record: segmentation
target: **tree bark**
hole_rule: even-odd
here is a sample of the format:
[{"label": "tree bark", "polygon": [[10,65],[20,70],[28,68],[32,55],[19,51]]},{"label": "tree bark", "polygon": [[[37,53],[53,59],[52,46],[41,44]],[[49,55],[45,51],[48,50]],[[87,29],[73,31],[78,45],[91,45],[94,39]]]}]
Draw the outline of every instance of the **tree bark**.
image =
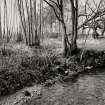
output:
[{"label": "tree bark", "polygon": [[0,9],[0,38],[2,41],[2,31],[1,20],[1,7]]},{"label": "tree bark", "polygon": [[72,32],[71,45],[71,52],[73,52],[77,50],[77,44],[76,40],[77,42],[78,28],[78,0],[73,1],[75,0],[70,0],[71,4],[71,6],[72,14],[71,12],[72,18]]}]

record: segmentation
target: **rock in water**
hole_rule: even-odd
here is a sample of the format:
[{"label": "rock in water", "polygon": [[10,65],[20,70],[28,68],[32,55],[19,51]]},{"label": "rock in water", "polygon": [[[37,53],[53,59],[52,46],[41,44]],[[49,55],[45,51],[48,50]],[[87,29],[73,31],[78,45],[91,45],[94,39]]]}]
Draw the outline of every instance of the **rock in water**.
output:
[{"label": "rock in water", "polygon": [[31,97],[31,93],[30,92],[26,90],[24,93],[26,95],[24,96]]}]

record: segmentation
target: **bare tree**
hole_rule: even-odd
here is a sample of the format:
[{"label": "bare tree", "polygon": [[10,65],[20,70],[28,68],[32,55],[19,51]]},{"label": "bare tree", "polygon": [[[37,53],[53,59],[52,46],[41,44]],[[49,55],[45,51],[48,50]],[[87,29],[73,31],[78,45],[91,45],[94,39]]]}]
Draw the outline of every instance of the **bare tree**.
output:
[{"label": "bare tree", "polygon": [[2,41],[2,31],[1,20],[1,5],[0,7],[0,38]]},{"label": "bare tree", "polygon": [[[105,14],[105,10],[104,6],[102,7],[101,5],[103,4],[104,0],[100,0],[98,4],[97,3],[97,7],[96,4],[94,2],[96,1],[92,0],[94,1],[93,4],[94,4],[96,8],[94,11],[93,9],[88,2],[88,0],[86,0],[85,7],[84,11],[85,9],[85,13],[81,14],[80,13],[78,17],[80,18],[81,17],[86,17],[86,18],[83,23],[79,26],[78,25],[78,30],[82,28],[83,27],[90,28],[94,28],[92,27],[96,26],[100,27],[99,24],[95,24],[95,23],[99,21],[102,21],[104,24],[105,19],[104,18]],[[90,10],[90,12],[86,12],[89,11]],[[95,25],[93,26],[94,23]]]},{"label": "bare tree", "polygon": [[61,23],[63,28],[64,35],[63,39],[64,47],[64,54],[65,56],[69,55],[76,50],[77,50],[77,43],[76,42],[77,38],[77,34],[78,20],[78,0],[75,0],[75,3],[74,0],[70,0],[72,12],[72,37],[71,42],[69,41],[67,33],[66,25],[64,19],[65,21],[64,17],[64,13],[63,0],[55,0],[57,1],[52,0],[46,1],[48,0],[44,0],[53,10],[57,18]]},{"label": "bare tree", "polygon": [[25,40],[26,44],[29,45],[27,36],[26,27],[26,23],[25,25],[26,21],[25,23],[25,17],[23,4],[23,0],[17,0],[17,4],[20,18],[22,27],[23,29]]},{"label": "bare tree", "polygon": [[[38,36],[37,27],[37,21],[36,18],[37,20],[36,16],[37,12],[36,14],[36,0],[25,0],[24,3],[25,1],[25,6],[23,5],[23,0],[18,0],[18,7],[20,18],[24,33],[26,44],[30,46],[37,45],[39,46],[40,44],[40,36]],[[25,13],[26,11],[26,15]]]},{"label": "bare tree", "polygon": [[78,31],[77,26],[78,28],[78,0],[70,0],[71,5],[71,9],[72,21],[72,36],[71,43],[72,49],[71,47],[72,51],[76,51],[77,49],[77,44],[76,40],[77,40]]}]

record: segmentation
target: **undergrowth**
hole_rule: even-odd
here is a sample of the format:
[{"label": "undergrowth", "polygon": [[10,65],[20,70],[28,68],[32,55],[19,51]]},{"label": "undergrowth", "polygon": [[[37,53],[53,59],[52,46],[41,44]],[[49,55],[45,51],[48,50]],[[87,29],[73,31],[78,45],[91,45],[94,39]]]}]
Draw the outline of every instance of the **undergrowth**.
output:
[{"label": "undergrowth", "polygon": [[[39,84],[43,83],[47,80],[53,78],[57,75],[53,68],[55,64],[56,56],[46,52],[45,53],[44,55],[43,55],[40,50],[39,53],[35,54],[33,55],[35,56],[29,57],[28,55],[17,52],[12,51],[12,49],[8,49],[6,48],[4,52],[4,49],[2,54],[2,51],[1,50],[0,56],[1,60],[0,58],[0,96],[4,96],[5,95],[10,94],[27,86],[31,86],[35,83]],[[3,52],[4,53],[6,54],[4,56]]]},{"label": "undergrowth", "polygon": [[83,71],[85,66],[95,66],[100,64],[101,66],[105,65],[105,56],[104,52],[87,51],[83,53],[82,60],[80,60],[81,55],[81,51],[79,54],[66,58],[64,58],[60,55],[55,54],[51,49],[51,48],[46,47],[46,48],[41,47],[43,48],[34,48],[34,55],[32,56],[30,56],[26,53],[28,52],[22,52],[25,50],[19,51],[21,50],[16,51],[11,48],[7,48],[4,50],[0,49],[0,96],[2,96],[10,94],[15,92],[27,86],[31,86],[35,84],[35,83],[40,84],[45,83],[46,81],[54,79],[56,77],[61,77],[61,79],[63,79],[62,77],[69,76],[74,73],[77,73]]}]

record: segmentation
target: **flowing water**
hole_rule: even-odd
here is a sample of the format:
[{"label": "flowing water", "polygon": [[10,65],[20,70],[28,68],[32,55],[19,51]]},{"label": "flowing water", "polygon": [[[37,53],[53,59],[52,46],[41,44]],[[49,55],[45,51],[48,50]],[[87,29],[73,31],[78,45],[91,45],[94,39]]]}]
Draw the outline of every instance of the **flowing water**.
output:
[{"label": "flowing water", "polygon": [[[54,86],[48,87],[42,87],[40,93],[41,91],[40,97],[36,98],[36,96],[33,97],[28,99],[27,102],[22,102],[22,99],[24,98],[19,99],[21,93],[22,92],[18,93],[19,103],[18,101],[13,104],[14,102],[13,98],[17,95],[10,96],[12,97],[7,99],[9,100],[4,99],[6,98],[3,99],[1,104],[0,105],[101,105],[105,105],[105,69],[96,69],[98,70],[94,70],[94,72],[90,72],[79,74],[79,75],[74,77],[74,79],[69,79],[64,82],[58,82],[53,85]],[[31,87],[30,89],[32,90]],[[10,97],[9,95],[8,97]],[[34,91],[34,88],[33,89]],[[7,101],[9,102],[6,102]]]},{"label": "flowing water", "polygon": [[105,69],[99,69],[95,70],[95,72],[89,73],[89,72],[81,74],[76,77],[75,78],[75,79],[71,81],[72,80],[67,80],[66,82],[60,83],[62,82],[58,83],[57,83],[51,87],[47,88],[44,89],[43,92],[42,98],[36,100],[34,99],[29,102],[29,103],[23,105],[105,105]]}]

